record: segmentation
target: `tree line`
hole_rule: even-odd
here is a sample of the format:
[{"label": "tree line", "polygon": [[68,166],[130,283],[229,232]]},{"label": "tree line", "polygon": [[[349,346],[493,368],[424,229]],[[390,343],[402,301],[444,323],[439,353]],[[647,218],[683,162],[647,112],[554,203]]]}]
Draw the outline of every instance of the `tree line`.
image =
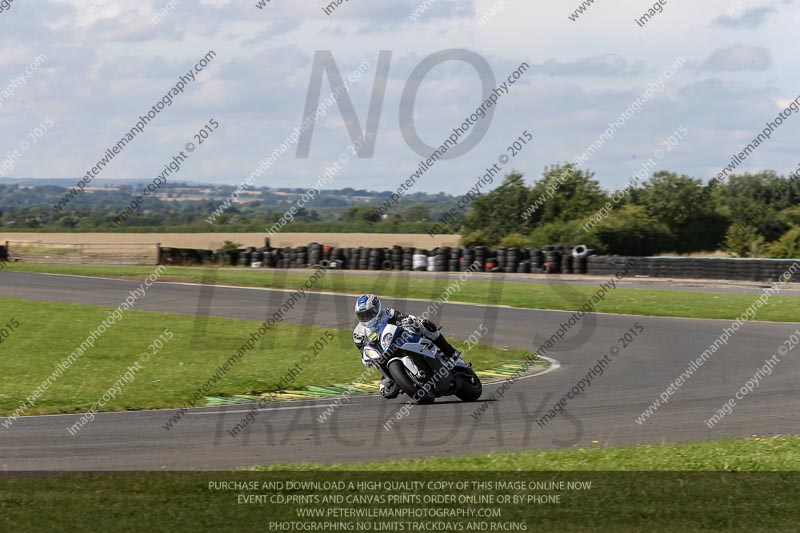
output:
[{"label": "tree line", "polygon": [[700,179],[667,171],[658,171],[642,182],[611,193],[604,190],[591,172],[567,164],[547,167],[541,178],[528,186],[521,173],[514,172],[506,176],[500,186],[475,200],[461,224],[463,242],[468,245],[520,246],[569,245],[585,244],[599,252],[623,255],[648,255],[670,253],[689,253],[723,250],[737,257],[800,257],[800,184],[797,176],[783,177],[771,171],[733,176],[724,184],[706,184]]},{"label": "tree line", "polygon": [[[661,170],[618,191],[606,191],[591,172],[564,163],[545,168],[540,178],[528,183],[522,173],[512,171],[496,188],[475,198],[465,209],[455,209],[459,197],[441,193],[411,193],[382,219],[375,220],[375,207],[388,198],[392,193],[347,189],[323,191],[310,206],[299,210],[293,221],[282,230],[296,232],[461,233],[463,245],[530,247],[585,244],[601,253],[628,255],[681,254],[722,250],[739,257],[800,257],[800,182],[795,175],[786,178],[771,171],[733,175],[723,184],[708,184],[697,178]],[[205,220],[235,188],[230,186],[189,186],[176,182],[132,214],[121,229],[112,227],[113,218],[128,205],[138,189],[128,185],[79,195],[65,211],[54,213],[51,207],[67,190],[57,185],[32,186],[0,183],[0,231],[54,231],[205,232],[262,232],[279,220],[296,199],[291,193],[303,190],[258,188],[247,202],[235,203],[211,225]],[[199,197],[194,191],[205,191],[207,197]]]}]

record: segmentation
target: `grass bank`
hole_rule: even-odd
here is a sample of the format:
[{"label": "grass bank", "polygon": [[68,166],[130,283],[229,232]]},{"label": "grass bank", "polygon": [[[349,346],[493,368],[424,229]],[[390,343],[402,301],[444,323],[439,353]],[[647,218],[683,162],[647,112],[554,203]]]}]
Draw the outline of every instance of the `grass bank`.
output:
[{"label": "grass bank", "polygon": [[434,531],[451,532],[498,531],[642,532],[659,531],[736,531],[759,532],[796,531],[800,518],[797,502],[800,498],[800,437],[781,437],[767,440],[743,439],[691,444],[489,455],[466,458],[456,457],[362,465],[340,465],[334,468],[348,471],[330,472],[331,467],[285,466],[268,471],[202,472],[161,472],[118,474],[70,474],[0,478],[0,528],[6,531],[244,531]]},{"label": "grass bank", "polygon": [[[757,299],[756,295],[746,294],[617,288],[608,292],[595,307],[597,312],[691,318],[736,319]],[[490,294],[498,294],[498,287],[491,288],[491,280],[471,278],[450,296],[450,301],[485,304],[489,302],[512,307],[560,310],[576,310],[598,291],[599,286],[568,286],[506,281],[497,297],[490,298]],[[371,292],[388,297],[433,300],[440,298],[447,287],[458,276],[436,278],[408,277],[396,274],[368,275],[355,275],[340,271],[332,271],[316,285],[315,290],[355,293]],[[278,270],[256,269],[208,269],[184,267],[168,267],[161,281],[167,280],[198,283],[210,280],[217,284],[267,288],[295,288],[306,280],[306,275]],[[104,266],[9,264],[6,270],[138,279],[151,273],[154,267],[142,266],[117,267]],[[773,296],[765,306],[758,310],[756,321],[800,322],[800,298]]]},{"label": "grass bank", "polygon": [[[101,409],[107,411],[179,407],[231,357],[259,326],[258,322],[212,317],[208,318],[205,332],[201,331],[192,316],[130,310],[107,330],[54,382],[25,414],[86,412],[144,353],[152,354],[117,396]],[[0,374],[0,414],[8,415],[68,357],[107,317],[111,308],[0,298],[0,326],[14,320],[19,324],[0,343],[3,370]],[[351,332],[280,323],[272,329],[213,385],[207,394],[250,394],[273,389],[305,355],[308,359],[290,386],[349,384],[364,372]],[[478,346],[469,351],[469,359],[477,370],[492,368],[509,359],[522,359],[525,352]],[[163,349],[152,345],[166,329],[172,333],[172,340],[162,341]],[[313,347],[319,340],[321,349]]]}]

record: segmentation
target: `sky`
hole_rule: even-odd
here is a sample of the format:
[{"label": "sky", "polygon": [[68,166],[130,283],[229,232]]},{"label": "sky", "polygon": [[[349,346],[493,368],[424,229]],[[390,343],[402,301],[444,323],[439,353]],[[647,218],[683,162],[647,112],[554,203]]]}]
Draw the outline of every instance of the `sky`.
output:
[{"label": "sky", "polygon": [[[476,126],[485,133],[472,150],[453,158],[439,160],[414,186],[417,191],[463,194],[504,154],[510,158],[501,171],[520,170],[531,183],[548,165],[574,160],[639,99],[639,105],[584,164],[608,191],[624,186],[646,161],[653,159],[652,170],[666,169],[708,180],[717,173],[800,93],[795,38],[800,30],[800,1],[662,0],[661,12],[638,24],[651,3],[597,0],[575,18],[580,1],[498,0],[347,0],[324,13],[329,1],[303,0],[239,0],[13,0],[0,0],[0,157],[0,177],[81,179],[209,50],[216,54],[208,66],[96,175],[96,179],[152,179],[192,141],[195,146],[172,179],[236,185],[252,174],[303,121],[316,58],[329,53],[344,78],[361,68],[363,72],[338,102],[350,100],[362,130],[373,103],[374,149],[370,157],[350,156],[349,114],[342,114],[335,103],[314,124],[308,156],[299,158],[292,145],[255,178],[254,186],[311,187],[337,160],[340,168],[324,188],[394,189],[416,170],[422,157],[407,141],[400,124],[412,124],[419,140],[437,147],[483,103],[482,89],[492,80],[501,85],[523,62],[530,67]],[[750,171],[771,169],[785,175],[798,167],[797,143],[800,117],[792,115],[739,168]],[[420,82],[412,107],[400,105],[409,80]],[[418,80],[411,73],[429,57],[444,57]],[[478,57],[488,68],[478,69],[458,57]],[[321,98],[331,95],[329,76],[323,76]],[[390,62],[379,62],[381,51],[391,51]],[[665,72],[677,62],[681,66],[665,79]],[[208,125],[202,144],[194,137]]]}]

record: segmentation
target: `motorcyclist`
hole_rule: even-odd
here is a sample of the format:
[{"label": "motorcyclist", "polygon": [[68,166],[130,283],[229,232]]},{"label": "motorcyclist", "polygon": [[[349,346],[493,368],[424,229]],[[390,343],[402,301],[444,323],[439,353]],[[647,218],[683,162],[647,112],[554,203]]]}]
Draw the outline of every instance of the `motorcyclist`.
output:
[{"label": "motorcyclist", "polygon": [[[363,352],[364,347],[377,341],[374,337],[383,321],[387,319],[389,324],[399,325],[407,329],[413,329],[432,341],[437,348],[447,357],[457,360],[462,354],[451,345],[433,322],[383,306],[378,296],[371,294],[366,294],[357,299],[355,306],[356,315],[359,321],[353,332],[353,339],[360,352]],[[380,394],[388,400],[399,396],[400,389],[394,381],[385,377],[380,382]]]}]

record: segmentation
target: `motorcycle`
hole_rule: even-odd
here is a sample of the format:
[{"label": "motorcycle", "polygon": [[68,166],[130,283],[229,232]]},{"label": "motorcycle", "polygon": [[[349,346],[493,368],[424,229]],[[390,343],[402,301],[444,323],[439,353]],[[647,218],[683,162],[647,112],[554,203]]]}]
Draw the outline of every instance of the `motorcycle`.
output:
[{"label": "motorcycle", "polygon": [[476,401],[482,395],[482,383],[469,364],[460,358],[453,360],[444,355],[431,340],[408,328],[388,323],[388,318],[377,328],[377,332],[373,333],[362,353],[362,358],[365,365],[375,367],[386,377],[394,381],[406,395],[419,404],[431,404],[438,397],[453,395],[466,402]]}]

